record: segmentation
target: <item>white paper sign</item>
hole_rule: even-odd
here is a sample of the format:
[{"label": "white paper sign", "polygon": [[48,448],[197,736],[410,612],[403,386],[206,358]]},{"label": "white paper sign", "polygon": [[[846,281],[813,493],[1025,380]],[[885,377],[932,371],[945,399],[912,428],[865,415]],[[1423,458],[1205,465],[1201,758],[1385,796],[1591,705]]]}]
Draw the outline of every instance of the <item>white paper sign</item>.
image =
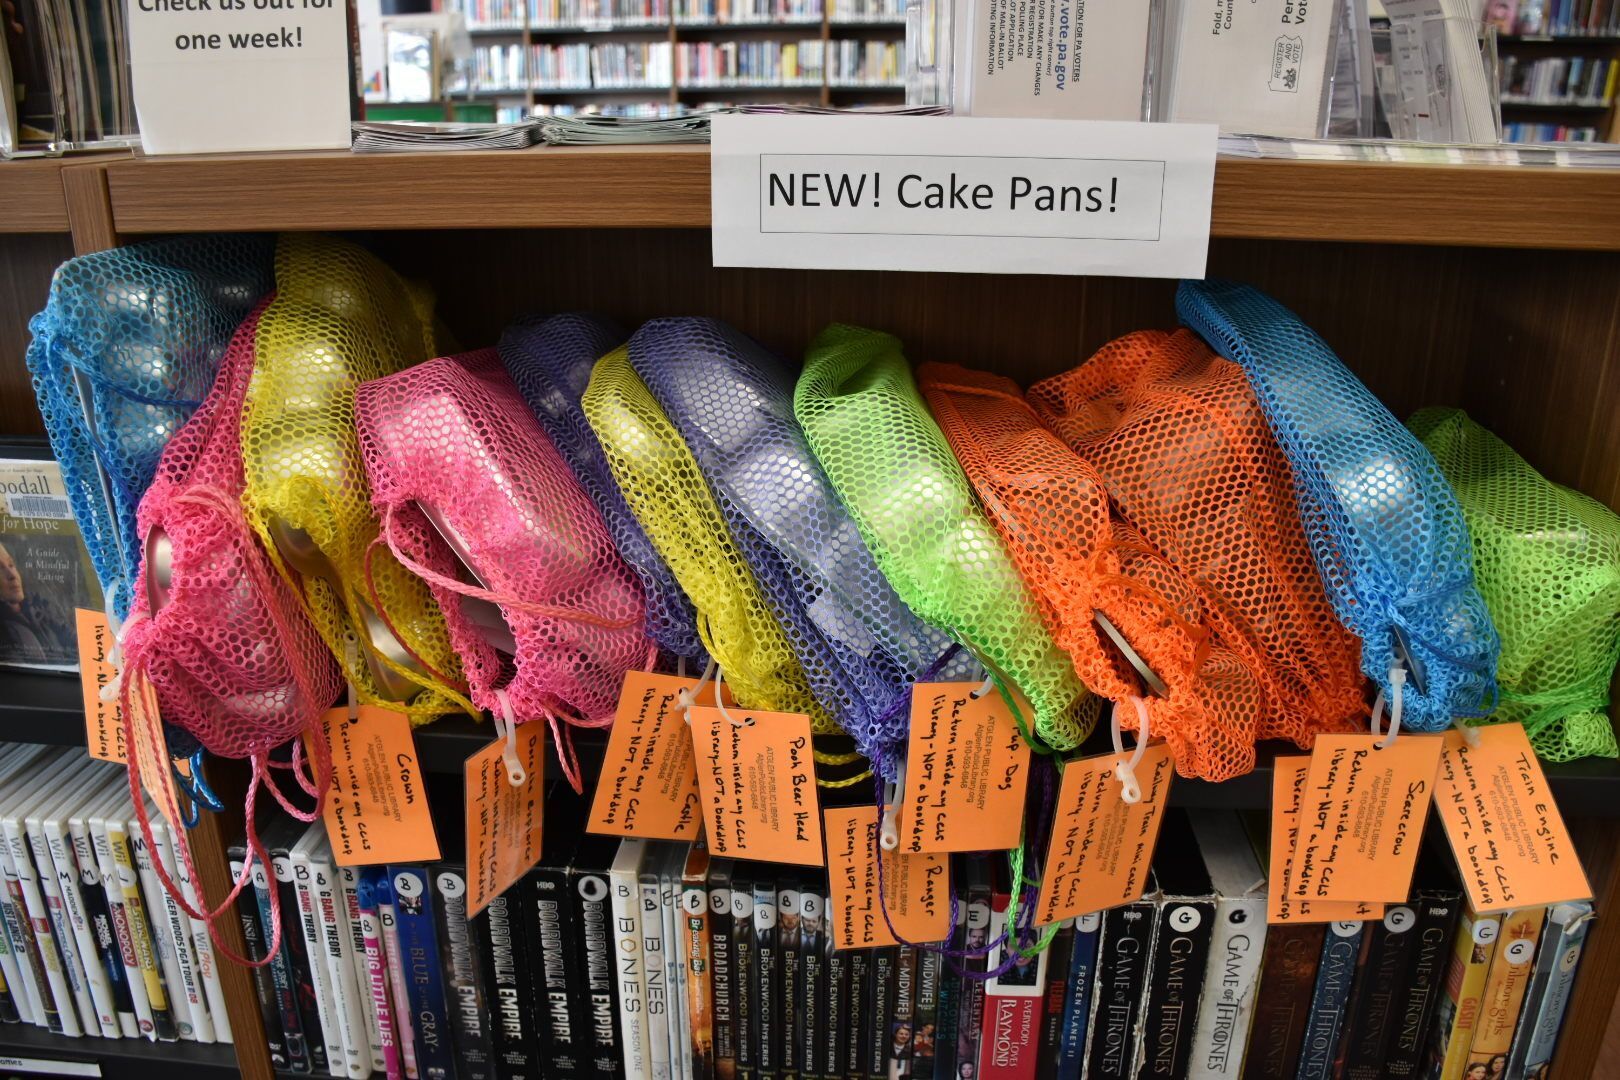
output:
[{"label": "white paper sign", "polygon": [[712,167],[713,258],[716,266],[1178,277],[1203,277],[1207,258],[1217,133],[1215,126],[952,117],[720,116],[713,118]]},{"label": "white paper sign", "polygon": [[127,0],[134,99],[145,151],[152,154],[350,147],[351,61],[346,0]]}]

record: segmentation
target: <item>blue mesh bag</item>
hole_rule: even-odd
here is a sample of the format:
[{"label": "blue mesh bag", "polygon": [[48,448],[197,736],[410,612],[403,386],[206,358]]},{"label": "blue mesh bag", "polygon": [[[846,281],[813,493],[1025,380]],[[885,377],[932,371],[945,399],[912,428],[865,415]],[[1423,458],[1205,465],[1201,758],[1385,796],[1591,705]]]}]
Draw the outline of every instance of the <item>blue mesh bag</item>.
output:
[{"label": "blue mesh bag", "polygon": [[897,746],[906,738],[910,684],[926,677],[983,678],[967,653],[952,653],[951,638],[917,618],[886,580],[812,453],[793,415],[794,376],[779,358],[730,326],[712,319],[680,318],[649,321],[630,340],[630,361],[690,449],[742,553],[785,632],[819,702],[890,780],[894,776]]},{"label": "blue mesh bag", "polygon": [[516,320],[503,334],[498,347],[501,360],[525,401],[601,514],[620,554],[640,580],[647,599],[647,634],[666,652],[702,665],[707,658],[696,628],[693,606],[633,515],[613,479],[605,455],[579,404],[597,359],[623,344],[629,335],[612,322],[584,315],[566,314],[548,317],[532,316]]},{"label": "blue mesh bag", "polygon": [[234,331],[273,284],[274,236],[221,235],[163,239],[76,257],[62,264],[54,274],[45,308],[29,322],[33,339],[25,356],[52,449],[61,464],[68,495],[112,613],[121,619],[127,615],[141,555],[135,516],[141,496],[153,480],[163,448],[206,397]]},{"label": "blue mesh bag", "polygon": [[1431,732],[1449,726],[1454,718],[1486,716],[1495,706],[1499,638],[1474,580],[1471,542],[1461,507],[1431,454],[1353,375],[1314,331],[1278,302],[1247,286],[1231,283],[1185,281],[1178,290],[1177,307],[1181,320],[1245,370],[1292,468],[1302,520],[1329,595],[1342,622],[1362,639],[1362,669],[1396,710],[1404,697],[1403,725]]}]

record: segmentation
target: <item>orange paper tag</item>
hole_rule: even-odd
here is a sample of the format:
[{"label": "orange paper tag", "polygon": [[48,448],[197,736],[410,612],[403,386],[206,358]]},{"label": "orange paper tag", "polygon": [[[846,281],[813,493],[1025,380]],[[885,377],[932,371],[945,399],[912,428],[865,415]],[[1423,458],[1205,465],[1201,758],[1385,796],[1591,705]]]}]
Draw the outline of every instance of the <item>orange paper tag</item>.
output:
[{"label": "orange paper tag", "polygon": [[[694,840],[703,834],[693,746],[679,701],[680,691],[696,686],[699,679],[632,671],[626,675],[593,800],[587,830],[595,833],[665,840]],[[702,698],[713,704],[713,682],[706,684]]]},{"label": "orange paper tag", "polygon": [[469,757],[465,763],[465,814],[468,900],[467,917],[474,917],[526,873],[541,857],[544,801],[545,729],[543,723],[531,722],[518,725],[515,735],[516,754],[526,776],[518,785],[511,784],[503,755],[507,741],[499,739]]},{"label": "orange paper tag", "polygon": [[84,609],[75,609],[80,676],[87,736],[87,746],[90,756],[101,760],[124,763],[128,762],[118,702],[103,702],[100,697],[101,690],[114,679],[116,672],[106,658],[115,641],[104,613]]},{"label": "orange paper tag", "polygon": [[882,908],[879,904],[879,878],[877,862],[879,815],[874,806],[828,809],[825,814],[833,941],[835,949],[857,949],[892,946],[900,943],[890,925],[909,943],[933,943],[945,940],[950,934],[949,857],[940,853],[918,854],[882,852]]},{"label": "orange paper tag", "polygon": [[897,819],[901,850],[912,853],[1005,850],[1019,846],[1031,754],[1002,696],[993,692],[974,698],[979,683],[951,682],[915,684],[912,694],[909,747],[903,797]]},{"label": "orange paper tag", "polygon": [[1149,870],[1173,775],[1173,763],[1166,744],[1150,744],[1134,770],[1142,792],[1140,801],[1131,805],[1121,798],[1123,787],[1113,772],[1122,755],[1110,754],[1070,761],[1064,768],[1034,922],[1043,925],[1140,900],[1149,885]]},{"label": "orange paper tag", "polygon": [[1590,899],[1591,889],[1542,770],[1520,724],[1500,724],[1476,728],[1480,744],[1469,747],[1462,732],[1447,732],[1434,802],[1455,855],[1471,905],[1480,913]]},{"label": "orange paper tag", "polygon": [[344,866],[437,861],[441,855],[430,814],[408,718],[403,714],[375,706],[362,705],[352,723],[345,708],[328,709],[322,719],[332,758],[332,783],[323,814],[336,865]]},{"label": "orange paper tag", "polygon": [[1362,920],[1383,916],[1383,905],[1360,901],[1336,902],[1293,898],[1289,890],[1292,879],[1292,861],[1299,842],[1298,829],[1300,804],[1311,760],[1308,755],[1276,757],[1273,768],[1273,792],[1268,891],[1268,923],[1324,923]]},{"label": "orange paper tag", "polygon": [[1298,847],[1291,868],[1290,895],[1297,899],[1402,903],[1410,896],[1412,874],[1432,796],[1443,743],[1439,736],[1401,733],[1387,748],[1377,748],[1378,735],[1326,734],[1316,737],[1301,801]]},{"label": "orange paper tag", "polygon": [[823,866],[822,837],[809,717],[802,715],[731,709],[727,715],[713,707],[693,707],[690,726],[697,763],[699,788],[711,855],[815,866]]}]

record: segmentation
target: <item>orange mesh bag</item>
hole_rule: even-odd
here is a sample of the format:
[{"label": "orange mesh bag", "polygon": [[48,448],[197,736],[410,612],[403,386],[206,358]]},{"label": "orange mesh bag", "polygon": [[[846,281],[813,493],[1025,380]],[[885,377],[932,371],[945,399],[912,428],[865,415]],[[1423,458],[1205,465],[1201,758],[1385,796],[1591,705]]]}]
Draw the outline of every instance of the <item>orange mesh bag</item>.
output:
[{"label": "orange mesh bag", "polygon": [[1255,738],[1283,738],[1308,747],[1318,732],[1354,730],[1366,715],[1357,641],[1338,621],[1322,585],[1298,515],[1291,473],[1240,367],[1214,354],[1196,335],[1182,329],[1172,334],[1147,330],[1112,341],[1081,367],[1031,386],[1028,397],[1037,414],[1100,475],[1117,511],[1197,589],[1206,621],[1222,643],[1249,667],[1264,694],[1264,710],[1256,717]]},{"label": "orange mesh bag", "polygon": [[[1266,713],[1266,698],[1248,663],[1213,634],[1197,587],[1112,510],[1108,494],[1096,470],[1043,425],[1015,383],[1000,376],[927,362],[918,368],[918,384],[1058,644],[1067,652],[1086,687],[1120,705],[1142,700],[1149,717],[1149,735],[1164,737],[1182,775],[1220,781],[1253,769],[1256,719]],[[1099,615],[1121,635],[1159,683],[1151,687],[1098,624]],[[1118,714],[1137,723],[1135,709],[1124,708]]]}]

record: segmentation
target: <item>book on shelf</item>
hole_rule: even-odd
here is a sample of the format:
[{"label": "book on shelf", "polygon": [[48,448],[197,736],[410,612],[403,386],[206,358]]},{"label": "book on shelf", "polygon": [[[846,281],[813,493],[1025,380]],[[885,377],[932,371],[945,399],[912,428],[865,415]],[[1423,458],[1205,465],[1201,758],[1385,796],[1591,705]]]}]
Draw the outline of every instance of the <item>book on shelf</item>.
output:
[{"label": "book on shelf", "polygon": [[0,441],[0,666],[56,671],[77,671],[78,662],[75,609],[101,610],[104,600],[69,502],[60,466],[39,443]]}]

